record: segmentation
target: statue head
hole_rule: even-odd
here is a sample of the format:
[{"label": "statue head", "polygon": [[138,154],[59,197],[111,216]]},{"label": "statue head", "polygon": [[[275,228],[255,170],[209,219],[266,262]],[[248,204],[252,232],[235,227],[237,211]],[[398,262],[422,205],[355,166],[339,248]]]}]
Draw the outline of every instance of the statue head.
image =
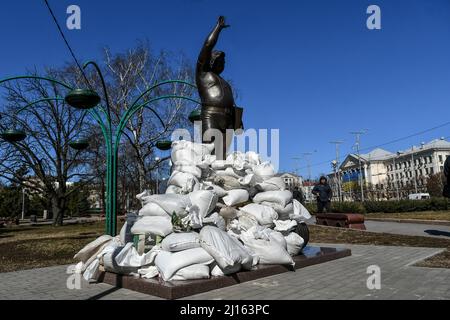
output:
[{"label": "statue head", "polygon": [[225,53],[221,51],[213,51],[211,55],[210,65],[211,69],[214,73],[219,74],[223,72],[225,65]]}]

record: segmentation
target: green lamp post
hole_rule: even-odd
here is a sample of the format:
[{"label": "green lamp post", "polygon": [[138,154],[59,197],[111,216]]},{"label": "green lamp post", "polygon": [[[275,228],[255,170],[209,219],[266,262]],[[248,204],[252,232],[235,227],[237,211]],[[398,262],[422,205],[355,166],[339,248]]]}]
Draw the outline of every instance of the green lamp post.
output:
[{"label": "green lamp post", "polygon": [[[164,126],[164,122],[157,112],[148,105],[161,100],[170,99],[182,99],[190,101],[200,105],[200,102],[190,97],[181,95],[163,95],[145,100],[144,97],[149,93],[162,86],[169,84],[183,84],[196,89],[195,85],[185,81],[179,80],[169,80],[157,83],[150,87],[137,97],[131,105],[123,114],[119,116],[119,123],[113,127],[111,115],[111,108],[108,96],[108,91],[101,71],[98,65],[93,61],[89,61],[82,67],[85,68],[90,65],[94,67],[100,78],[104,95],[104,102],[101,98],[98,93],[91,89],[81,88],[73,88],[69,85],[59,80],[37,76],[17,76],[0,80],[0,84],[9,81],[24,79],[37,79],[47,81],[61,86],[69,91],[64,98],[60,97],[44,98],[33,102],[19,109],[16,113],[20,113],[23,110],[44,101],[63,101],[72,107],[78,109],[82,112],[87,112],[97,123],[100,127],[105,141],[106,149],[106,214],[105,233],[112,236],[117,235],[117,184],[118,152],[120,141],[126,125],[135,114],[144,108],[149,109]],[[0,137],[4,140],[11,143],[16,143],[22,141],[26,138],[26,134],[23,130],[11,129],[0,133]],[[78,139],[69,142],[69,146],[75,150],[80,151],[85,149],[89,146],[89,142],[85,139]],[[161,140],[156,143],[156,147],[161,150],[169,150],[171,147],[171,141],[167,140]],[[191,121],[192,112],[189,117]]]}]

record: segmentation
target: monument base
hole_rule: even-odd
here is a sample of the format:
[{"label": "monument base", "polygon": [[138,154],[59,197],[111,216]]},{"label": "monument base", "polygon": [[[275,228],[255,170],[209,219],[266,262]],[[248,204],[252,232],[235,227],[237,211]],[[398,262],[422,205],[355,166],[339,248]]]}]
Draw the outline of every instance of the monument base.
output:
[{"label": "monument base", "polygon": [[355,214],[333,213],[317,213],[315,217],[316,217],[316,225],[322,225],[336,227],[356,229],[362,230],[366,230],[364,222],[364,215],[360,214]]},{"label": "monument base", "polygon": [[[283,265],[257,265],[255,270],[249,271],[242,271],[228,276],[212,277],[210,279],[177,281],[164,281],[160,278],[146,279],[136,277],[128,275],[121,275],[109,272],[102,272],[98,278],[98,282],[106,283],[115,286],[167,299],[176,299],[225,287],[265,277],[290,271],[294,271],[292,267]],[[307,246],[303,251],[303,254],[294,257],[295,265],[295,269],[303,268],[309,266],[349,256],[351,255],[351,249]]]}]

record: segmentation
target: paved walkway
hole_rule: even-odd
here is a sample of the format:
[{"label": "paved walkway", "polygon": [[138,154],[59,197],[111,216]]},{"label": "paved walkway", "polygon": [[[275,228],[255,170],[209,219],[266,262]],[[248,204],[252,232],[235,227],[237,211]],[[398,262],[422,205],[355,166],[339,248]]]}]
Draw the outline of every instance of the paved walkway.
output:
[{"label": "paved walkway", "polygon": [[[313,266],[236,285],[188,297],[188,299],[450,299],[450,269],[424,268],[411,266],[416,262],[441,251],[441,249],[429,248],[389,247],[373,246],[335,245],[352,248],[353,256]],[[124,289],[118,289],[106,284],[92,284],[82,283],[82,289],[71,290],[67,288],[66,283],[68,275],[65,273],[67,265],[8,273],[0,273],[0,299],[160,299]],[[381,290],[369,290],[366,285],[368,276],[366,268],[371,265],[378,265],[381,270]]]},{"label": "paved walkway", "polygon": [[435,237],[439,238],[450,239],[450,226],[436,225],[419,224],[411,223],[387,222],[375,221],[365,221],[365,224],[368,231],[377,232],[381,232],[397,234],[405,235],[422,236]]},{"label": "paved walkway", "polygon": [[[421,236],[441,238],[444,239],[450,239],[450,226],[438,225],[426,224],[410,223],[390,222],[378,221],[366,220],[365,222],[366,230],[372,232],[387,233],[403,235]],[[308,224],[316,224],[315,217],[307,221]]]}]

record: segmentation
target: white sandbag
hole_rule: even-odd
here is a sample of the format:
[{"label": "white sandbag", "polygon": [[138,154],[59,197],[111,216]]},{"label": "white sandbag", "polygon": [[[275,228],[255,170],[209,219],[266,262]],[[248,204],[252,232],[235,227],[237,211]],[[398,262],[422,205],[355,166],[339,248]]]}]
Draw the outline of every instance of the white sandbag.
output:
[{"label": "white sandbag", "polygon": [[224,231],[216,227],[206,226],[200,231],[200,245],[211,255],[222,270],[224,274],[231,274],[237,272],[242,268],[248,270],[250,270],[252,266],[253,258],[238,240],[230,236]]},{"label": "white sandbag", "polygon": [[273,223],[273,221],[278,219],[278,215],[276,211],[272,208],[271,207],[255,203],[250,203],[245,206],[240,208],[240,211],[247,213],[253,216],[257,220],[260,225],[265,226],[271,226]]},{"label": "white sandbag", "polygon": [[156,266],[148,266],[150,267],[138,269],[138,273],[142,278],[146,279],[150,279],[155,277],[159,275],[158,268],[157,270]]},{"label": "white sandbag", "polygon": [[260,177],[252,173],[248,174],[245,175],[245,176],[238,179],[239,182],[242,186],[249,187],[256,185],[258,183],[263,181]]},{"label": "white sandbag", "polygon": [[173,233],[164,238],[161,243],[161,246],[163,250],[171,252],[175,252],[200,247],[199,233],[193,232],[189,232],[187,233]]},{"label": "white sandbag", "polygon": [[177,171],[173,171],[168,181],[168,185],[173,185],[181,188],[182,192],[190,192],[193,190],[194,186],[198,181],[197,179],[193,174],[189,173],[181,172]]},{"label": "white sandbag", "polygon": [[259,258],[259,264],[270,264],[295,265],[294,261],[287,251],[277,241],[271,240],[256,239],[252,236],[244,232],[240,237],[246,247],[250,249],[253,254]]},{"label": "white sandbag", "polygon": [[208,265],[200,264],[194,264],[189,266],[182,268],[176,272],[174,276],[170,279],[170,281],[191,280],[202,279],[206,279],[210,278],[210,269]]},{"label": "white sandbag", "polygon": [[172,150],[171,153],[171,160],[174,164],[184,162],[182,163],[187,163],[193,165],[194,165],[201,162],[202,158],[201,154],[197,153],[192,149],[179,149],[177,150]]},{"label": "white sandbag", "polygon": [[143,197],[151,195],[151,192],[148,190],[144,190],[143,192],[137,195],[136,194],[136,198],[140,201],[141,201]]},{"label": "white sandbag", "polygon": [[99,274],[99,269],[100,263],[99,259],[95,259],[91,264],[89,264],[83,274],[83,278],[87,281],[93,280],[97,279],[97,278]]},{"label": "white sandbag", "polygon": [[292,199],[292,194],[293,193],[288,190],[285,190],[281,191],[269,191],[261,192],[255,195],[253,199],[254,203],[260,203],[264,201],[276,203],[283,207],[285,207]]},{"label": "white sandbag", "polygon": [[222,170],[226,169],[226,168],[231,166],[232,165],[225,160],[213,160],[210,165],[213,170],[215,171]]},{"label": "white sandbag", "polygon": [[285,249],[287,249],[287,244],[285,239],[282,233],[275,231],[272,229],[266,227],[260,226],[254,226],[243,233],[247,236],[247,237],[269,241],[275,241],[281,247]]},{"label": "white sandbag", "polygon": [[292,256],[298,255],[300,252],[302,248],[304,241],[304,240],[301,236],[294,232],[290,232],[285,238],[287,245],[287,249],[288,253]]},{"label": "white sandbag", "polygon": [[220,208],[219,215],[225,219],[235,219],[238,215],[238,213],[239,211],[233,207],[226,207]]},{"label": "white sandbag", "polygon": [[249,166],[253,168],[254,167],[260,164],[261,164],[261,160],[259,154],[253,151],[247,151],[245,155],[245,159]]},{"label": "white sandbag", "polygon": [[228,191],[217,185],[216,185],[209,181],[205,181],[201,184],[200,189],[204,190],[208,190],[213,191],[220,199],[228,194]]},{"label": "white sandbag", "polygon": [[136,221],[131,229],[131,234],[147,234],[158,235],[164,237],[169,234],[173,232],[173,228],[170,217],[154,216],[143,216]]},{"label": "white sandbag", "polygon": [[218,265],[215,263],[214,262],[214,267],[212,267],[211,272],[211,276],[213,276],[218,277],[223,276],[225,275]]},{"label": "white sandbag", "polygon": [[187,206],[191,204],[188,196],[179,194],[162,194],[160,195],[152,195],[144,198],[145,204],[152,202],[157,204],[163,209],[171,216],[175,212],[179,216],[184,216],[187,214],[185,210]]},{"label": "white sandbag", "polygon": [[294,199],[293,202],[293,208],[294,206],[293,214],[290,215],[290,218],[293,219],[297,220],[299,222],[303,222],[303,221],[311,219],[312,216],[311,215],[307,209],[298,201]]},{"label": "white sandbag", "polygon": [[284,207],[276,203],[264,201],[260,203],[260,204],[271,207],[277,212],[279,221],[280,220],[286,220],[290,219],[290,215],[294,213],[293,202],[289,203]]},{"label": "white sandbag", "polygon": [[173,168],[174,171],[176,171],[190,174],[196,177],[197,178],[201,178],[202,174],[202,170],[198,167],[194,165],[176,164],[175,165]]},{"label": "white sandbag", "polygon": [[257,175],[264,178],[264,179],[268,179],[274,176],[275,174],[275,170],[273,166],[270,162],[264,162],[260,164],[253,167],[253,172]]},{"label": "white sandbag", "polygon": [[123,245],[126,243],[126,237],[127,227],[127,223],[126,221],[120,230],[119,235],[120,240]]},{"label": "white sandbag", "polygon": [[245,231],[250,229],[251,227],[258,226],[259,224],[257,220],[254,216],[250,214],[245,212],[239,211],[238,215],[238,219],[234,219],[229,226],[239,231],[241,230]]},{"label": "white sandbag", "polygon": [[125,267],[140,267],[152,264],[155,258],[161,250],[160,246],[154,246],[151,250],[144,254],[140,255],[139,254],[136,249],[133,245],[133,243],[127,243],[122,249],[115,257],[115,261],[118,266]]},{"label": "white sandbag", "polygon": [[262,182],[257,184],[257,185],[261,190],[266,191],[272,191],[285,190],[286,188],[284,180],[280,177],[272,177],[268,179],[267,179]]},{"label": "white sandbag", "polygon": [[168,194],[182,194],[182,189],[180,187],[172,185],[168,185],[170,186],[167,186],[165,193]]},{"label": "white sandbag", "polygon": [[198,211],[200,217],[204,218],[214,210],[216,206],[218,200],[218,196],[212,191],[206,190],[200,190],[189,193],[189,197],[191,204],[188,208],[188,212],[190,213],[194,211]]},{"label": "white sandbag", "polygon": [[103,264],[104,268],[106,271],[118,274],[129,274],[137,272],[137,271],[139,267],[129,266],[125,265],[123,266],[119,266],[116,261],[115,259],[119,253],[121,253],[124,248],[124,246],[119,246],[114,249],[114,250],[107,253],[102,257],[102,259],[101,263]]},{"label": "white sandbag", "polygon": [[245,169],[246,165],[245,167],[246,163],[245,154],[241,152],[233,152],[228,155],[226,159],[226,162],[232,165],[233,168],[237,170],[241,170]]},{"label": "white sandbag", "polygon": [[224,189],[228,191],[230,190],[237,189],[241,189],[242,187],[239,181],[239,179],[229,176],[215,176],[213,179],[213,184],[221,186]]},{"label": "white sandbag", "polygon": [[189,212],[189,206],[188,209],[187,207],[188,213],[185,217],[181,219],[182,223],[182,225],[186,227],[188,226],[194,229],[198,229],[202,227],[203,225],[203,218],[200,214],[198,210],[193,210]]},{"label": "white sandbag", "polygon": [[277,231],[284,233],[288,233],[296,228],[297,224],[298,223],[294,220],[275,220],[274,222],[275,226],[274,230]]},{"label": "white sandbag", "polygon": [[216,212],[215,212],[209,216],[205,218],[204,218],[202,222],[204,226],[207,225],[211,225],[216,227],[222,230],[225,230],[226,228],[226,223],[223,217]]},{"label": "white sandbag", "polygon": [[112,240],[112,237],[109,235],[102,235],[82,248],[79,252],[75,254],[74,259],[78,261],[82,261],[84,263],[92,256],[103,246],[108,242]]},{"label": "white sandbag", "polygon": [[167,212],[158,205],[158,204],[151,202],[152,203],[148,203],[142,207],[139,211],[139,216],[157,216],[170,217]]},{"label": "white sandbag", "polygon": [[247,190],[243,189],[236,189],[232,190],[229,190],[228,195],[222,198],[223,202],[228,206],[231,206],[246,202],[249,198],[249,194]]},{"label": "white sandbag", "polygon": [[176,272],[182,268],[195,264],[201,264],[208,265],[214,261],[213,257],[206,251],[200,247],[181,251],[174,253],[169,252],[165,251],[160,251],[156,257],[155,264],[159,271],[161,278],[166,281],[170,279]]},{"label": "white sandbag", "polygon": [[232,177],[237,179],[241,178],[241,174],[240,176],[232,167],[229,167],[224,170],[218,170],[214,171],[215,175],[218,176],[225,176]]},{"label": "white sandbag", "polygon": [[211,153],[214,149],[214,143],[205,144],[201,143],[196,143],[191,141],[183,140],[177,140],[172,143],[172,151],[185,150],[192,150],[196,153],[200,155],[210,155]]}]

